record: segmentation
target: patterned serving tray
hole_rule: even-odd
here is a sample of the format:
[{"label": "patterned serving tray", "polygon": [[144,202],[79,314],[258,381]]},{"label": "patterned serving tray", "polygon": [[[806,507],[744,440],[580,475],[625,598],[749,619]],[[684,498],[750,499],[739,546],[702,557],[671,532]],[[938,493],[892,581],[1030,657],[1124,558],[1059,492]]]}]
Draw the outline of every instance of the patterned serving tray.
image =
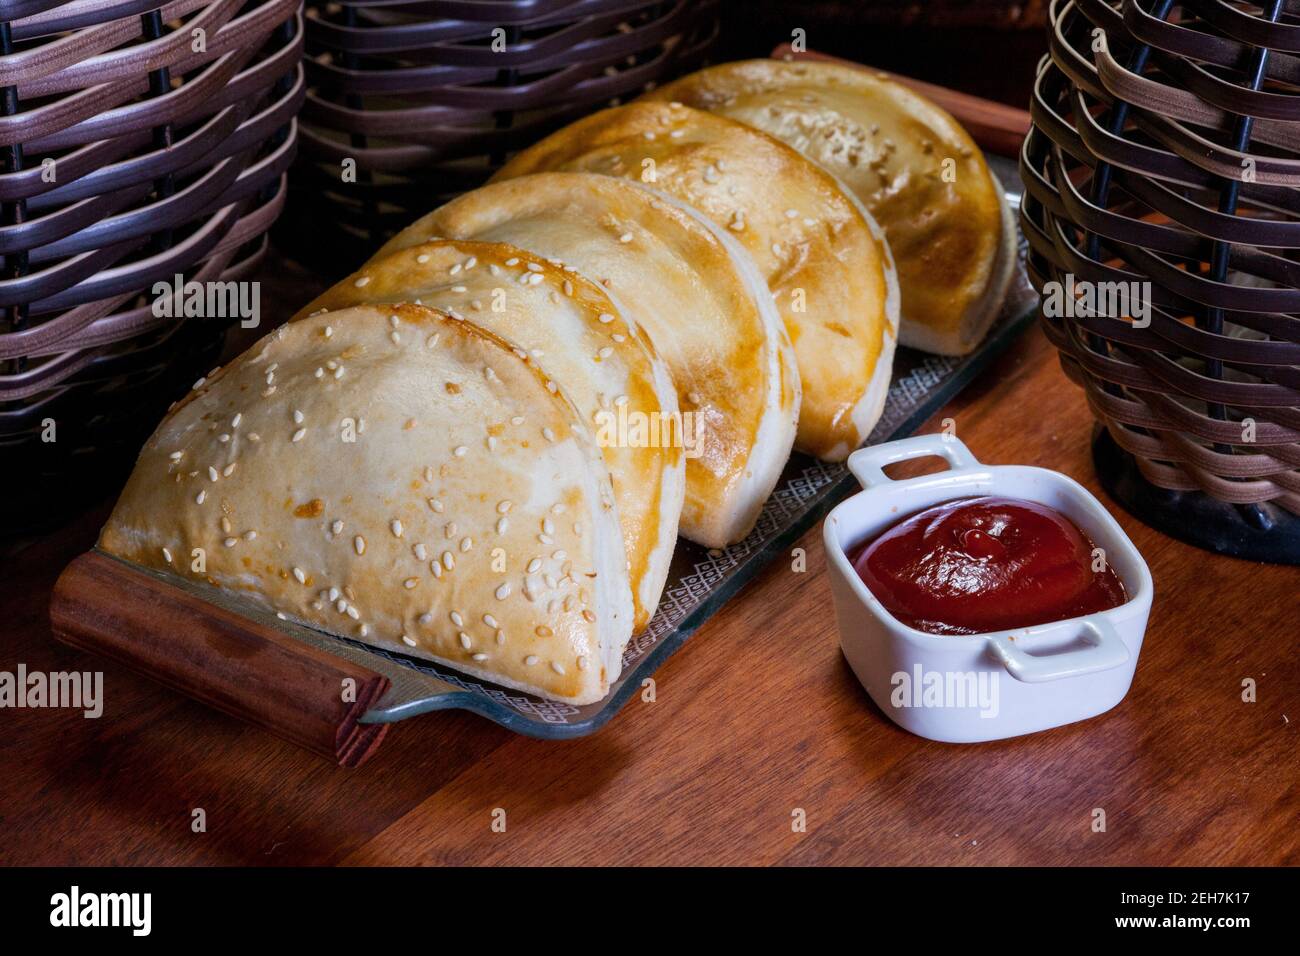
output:
[{"label": "patterned serving tray", "polygon": [[[623,655],[623,672],[603,701],[581,706],[552,702],[474,679],[439,665],[270,618],[269,622],[295,637],[340,656],[352,659],[390,678],[392,686],[361,721],[375,723],[396,721],[434,710],[455,709],[469,710],[521,734],[561,740],[590,734],[608,722],[640,687],[644,680],[771,559],[786,552],[792,543],[856,486],[845,467],[794,454],[748,538],[723,550],[708,550],[680,539],[657,612],[644,632],[633,636]],[[1023,238],[1020,265],[999,319],[978,351],[960,358],[935,356],[904,348],[898,349],[884,414],[870,436],[869,445],[908,436],[953,397],[1014,340],[1035,314],[1036,298],[1023,272]],[[1020,187],[1015,163],[992,155],[988,163],[1002,183]],[[1007,189],[1008,199],[1018,208],[1020,193]]]}]

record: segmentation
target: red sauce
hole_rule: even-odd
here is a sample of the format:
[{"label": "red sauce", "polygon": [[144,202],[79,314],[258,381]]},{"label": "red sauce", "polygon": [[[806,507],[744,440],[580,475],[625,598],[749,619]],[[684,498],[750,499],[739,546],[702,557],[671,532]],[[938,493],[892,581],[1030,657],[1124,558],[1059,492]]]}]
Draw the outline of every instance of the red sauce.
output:
[{"label": "red sauce", "polygon": [[915,629],[937,634],[975,634],[1048,623],[1116,607],[1128,600],[1122,582],[1109,564],[1094,560],[1094,543],[1071,520],[1048,506],[1029,501],[989,496],[952,500],[905,518],[875,538],[851,550],[848,557],[863,582],[896,618]]}]

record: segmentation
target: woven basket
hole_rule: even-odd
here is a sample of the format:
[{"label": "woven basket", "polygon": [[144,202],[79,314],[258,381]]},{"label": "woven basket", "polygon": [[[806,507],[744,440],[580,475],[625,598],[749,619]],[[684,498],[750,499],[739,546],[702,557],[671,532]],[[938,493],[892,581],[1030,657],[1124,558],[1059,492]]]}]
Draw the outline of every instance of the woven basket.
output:
[{"label": "woven basket", "polygon": [[1050,53],[1039,69],[1031,110],[1034,123],[1021,157],[1027,193],[1021,222],[1030,246],[1029,270],[1040,291],[1046,283],[1150,282],[1150,326],[1105,316],[1043,316],[1043,327],[1116,445],[1133,456],[1145,482],[1171,492],[1197,492],[1234,505],[1248,523],[1263,529],[1280,519],[1293,529],[1300,504],[1300,230],[1300,30],[1292,18],[1274,24],[1257,9],[1211,0],[1194,2],[1076,0],[1055,3],[1050,12]]},{"label": "woven basket", "polygon": [[105,486],[132,458],[163,408],[215,362],[229,321],[165,318],[152,306],[156,282],[238,280],[248,275],[264,250],[267,230],[284,203],[286,174],[296,143],[294,117],[302,99],[301,22],[298,0],[182,0],[162,6],[140,0],[0,1],[0,254],[0,450],[9,480],[0,510],[0,527],[9,532],[51,522]]},{"label": "woven basket", "polygon": [[302,157],[293,177],[289,212],[280,228],[287,234],[309,233],[317,238],[311,248],[294,251],[334,274],[357,267],[386,237],[444,201],[481,184],[511,154],[580,115],[642,92],[647,86],[699,66],[717,31],[716,0],[446,0],[408,3],[372,1],[307,6],[307,97],[302,116]]}]

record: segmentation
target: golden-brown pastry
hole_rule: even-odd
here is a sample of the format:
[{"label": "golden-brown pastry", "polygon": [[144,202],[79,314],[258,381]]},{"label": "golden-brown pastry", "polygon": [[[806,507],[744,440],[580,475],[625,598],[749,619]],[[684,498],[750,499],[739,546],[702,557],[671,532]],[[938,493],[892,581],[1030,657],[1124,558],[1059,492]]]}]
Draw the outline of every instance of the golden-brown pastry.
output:
[{"label": "golden-brown pastry", "polygon": [[625,178],[662,191],[688,203],[739,240],[754,259],[772,291],[795,350],[804,390],[796,444],[801,449],[824,459],[841,460],[864,441],[880,415],[888,385],[897,329],[898,304],[885,243],[872,234],[869,217],[831,176],[782,143],[740,123],[675,104],[641,102],[600,112],[573,123],[518,155],[497,174],[496,181],[545,170],[580,170]]},{"label": "golden-brown pastry", "polygon": [[1007,202],[976,144],[948,113],[921,95],[880,75],[838,64],[813,61],[752,60],[713,66],[657,89],[646,99],[680,102],[738,120],[778,138],[828,170],[857,195],[885,230],[898,270],[902,296],[901,344],[943,354],[966,354],[976,347],[998,313],[1016,260],[1016,230]]},{"label": "golden-brown pastry", "polygon": [[643,331],[625,319],[601,286],[574,271],[506,243],[441,240],[412,246],[374,259],[303,309],[297,317],[368,303],[412,301],[473,322],[520,348],[572,400],[596,437],[610,472],[624,538],[636,610],[635,628],[646,625],[658,604],[675,544],[684,491],[684,454],[681,446],[664,442],[620,441],[617,424],[621,414],[626,421],[663,422],[678,418],[677,397],[667,369]]},{"label": "golden-brown pastry", "polygon": [[196,580],[318,629],[447,664],[475,676],[554,699],[585,704],[602,698],[617,675],[632,623],[632,599],[611,481],[593,436],[564,394],[548,389],[546,375],[502,340],[472,324],[417,305],[350,308],[282,326],[200,385],[167,415],[147,443],[98,543],[101,549],[138,564]]},{"label": "golden-brown pastry", "polygon": [[466,193],[402,231],[381,250],[379,258],[437,237],[506,242],[556,261],[600,283],[626,319],[615,322],[617,333],[632,335],[637,324],[644,329],[667,364],[677,390],[683,425],[678,431],[686,451],[686,492],[680,527],[682,535],[710,547],[722,547],[747,535],[788,459],[799,411],[800,387],[793,352],[765,286],[752,261],[734,239],[682,203],[614,178],[576,173],[553,173],[508,180]]}]

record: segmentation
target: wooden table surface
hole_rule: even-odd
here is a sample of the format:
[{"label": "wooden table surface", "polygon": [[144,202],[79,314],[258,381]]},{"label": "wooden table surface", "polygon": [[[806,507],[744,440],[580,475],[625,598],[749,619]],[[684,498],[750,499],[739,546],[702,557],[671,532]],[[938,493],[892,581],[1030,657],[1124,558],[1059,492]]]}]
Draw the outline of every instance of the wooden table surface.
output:
[{"label": "wooden table surface", "polygon": [[[926,741],[894,727],[869,700],[840,655],[819,529],[805,534],[806,572],[775,561],[658,671],[656,702],[632,701],[602,732],[572,743],[524,739],[463,711],[433,714],[398,724],[369,764],[348,772],[107,663],[54,643],[46,619],[47,596],[61,567],[92,544],[109,502],[59,531],[8,555],[2,573],[3,670],[103,670],[105,707],[99,720],[68,710],[5,710],[0,745],[0,863],[9,864],[611,864],[1300,864],[1300,572],[1209,555],[1163,536],[1112,507],[1150,565],[1156,584],[1155,607],[1132,689],[1120,706],[1092,720],[1018,739],[963,747]],[[1089,457],[1091,420],[1080,391],[1065,379],[1049,344],[1035,327],[927,428],[950,416],[960,437],[987,463],[1034,463],[1061,470],[1100,494]],[[1258,702],[1242,701],[1244,678],[1256,681]],[[1107,832],[1092,832],[1095,808],[1106,811]],[[806,813],[806,832],[791,831],[794,810]],[[491,829],[496,809],[506,810],[505,833]],[[196,809],[204,810],[207,832],[192,832]]]}]

